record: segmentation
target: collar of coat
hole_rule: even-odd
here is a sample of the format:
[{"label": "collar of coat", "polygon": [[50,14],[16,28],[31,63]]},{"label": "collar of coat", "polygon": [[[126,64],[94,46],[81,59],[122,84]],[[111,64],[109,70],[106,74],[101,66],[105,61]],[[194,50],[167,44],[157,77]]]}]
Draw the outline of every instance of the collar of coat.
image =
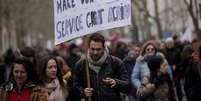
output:
[{"label": "collar of coat", "polygon": [[[7,91],[11,91],[16,87],[13,87],[17,84],[13,81],[11,81],[5,85],[4,86],[5,90]],[[27,82],[24,86],[24,87],[31,88],[35,87],[36,85],[32,82]]]}]

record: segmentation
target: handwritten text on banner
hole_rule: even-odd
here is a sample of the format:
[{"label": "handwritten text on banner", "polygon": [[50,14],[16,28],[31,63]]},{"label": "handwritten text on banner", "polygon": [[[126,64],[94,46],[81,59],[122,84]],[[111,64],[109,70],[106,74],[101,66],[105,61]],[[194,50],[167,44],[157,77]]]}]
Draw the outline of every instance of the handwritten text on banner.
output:
[{"label": "handwritten text on banner", "polygon": [[55,44],[59,44],[77,37],[80,37],[87,34],[98,31],[112,28],[124,26],[132,24],[131,23],[131,1],[129,0],[54,0],[54,17],[55,37]]}]

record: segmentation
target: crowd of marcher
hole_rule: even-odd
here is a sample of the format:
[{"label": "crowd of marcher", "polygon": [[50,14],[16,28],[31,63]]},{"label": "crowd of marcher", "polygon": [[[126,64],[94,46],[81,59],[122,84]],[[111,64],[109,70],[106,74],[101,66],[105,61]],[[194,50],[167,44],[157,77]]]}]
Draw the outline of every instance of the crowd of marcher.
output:
[{"label": "crowd of marcher", "polygon": [[44,48],[24,47],[20,49],[13,50],[12,48],[8,49],[5,53],[0,54],[0,101],[84,101],[125,101],[125,95],[128,101],[183,101],[184,97],[187,97],[187,101],[201,101],[201,62],[200,58],[201,48],[201,41],[196,40],[191,43],[189,42],[182,42],[178,36],[170,37],[163,41],[150,40],[143,43],[131,43],[127,44],[123,42],[118,42],[109,46],[106,45],[106,39],[100,33],[95,33],[89,37],[87,49],[84,48],[72,43],[68,46],[64,44],[59,45],[53,50],[49,50]]}]

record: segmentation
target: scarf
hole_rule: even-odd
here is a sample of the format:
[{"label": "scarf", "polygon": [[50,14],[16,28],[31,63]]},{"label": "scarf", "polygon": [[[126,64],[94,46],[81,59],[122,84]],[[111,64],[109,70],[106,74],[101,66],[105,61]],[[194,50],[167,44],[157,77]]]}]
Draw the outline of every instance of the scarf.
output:
[{"label": "scarf", "polygon": [[99,60],[95,61],[90,57],[89,53],[88,51],[87,58],[89,62],[89,68],[93,70],[97,73],[99,73],[99,72],[101,68],[101,66],[105,61],[108,55],[108,51],[106,50],[105,50],[103,55]]},{"label": "scarf", "polygon": [[144,61],[149,62],[149,60],[150,60],[157,55],[150,56],[146,55],[144,57]]},{"label": "scarf", "polygon": [[66,96],[65,96],[60,88],[60,85],[58,79],[57,78],[52,81],[53,82],[48,83],[46,87],[47,87],[48,91],[48,96],[49,94],[48,101],[65,101]]}]

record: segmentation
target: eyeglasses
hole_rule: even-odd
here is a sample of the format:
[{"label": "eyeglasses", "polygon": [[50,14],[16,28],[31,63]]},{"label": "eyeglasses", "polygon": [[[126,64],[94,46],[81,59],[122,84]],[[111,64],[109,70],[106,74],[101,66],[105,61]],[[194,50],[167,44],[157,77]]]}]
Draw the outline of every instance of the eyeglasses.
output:
[{"label": "eyeglasses", "polygon": [[156,49],[152,48],[147,48],[146,51],[154,51]]}]

